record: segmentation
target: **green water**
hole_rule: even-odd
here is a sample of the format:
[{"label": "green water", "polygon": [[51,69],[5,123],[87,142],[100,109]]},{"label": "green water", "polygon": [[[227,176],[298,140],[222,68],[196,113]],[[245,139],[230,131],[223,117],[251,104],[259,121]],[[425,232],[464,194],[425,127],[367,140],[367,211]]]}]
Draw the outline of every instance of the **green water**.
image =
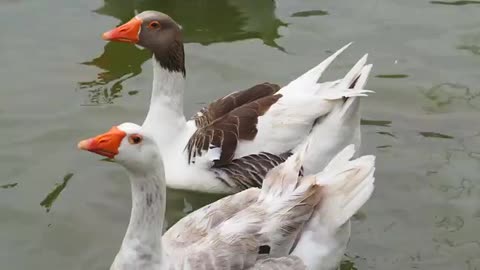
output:
[{"label": "green water", "polygon": [[[480,1],[377,0],[272,1],[268,0],[199,0],[181,1],[159,0],[83,0],[2,0],[0,4],[0,183],[0,269],[107,269],[119,247],[129,217],[130,193],[128,179],[120,167],[75,149],[78,140],[96,134],[124,121],[142,122],[146,112],[152,77],[149,53],[132,45],[107,43],[100,39],[100,33],[130,19],[138,10],[155,9],[171,14],[185,29],[187,64],[186,114],[190,115],[214,98],[259,82],[268,81],[284,84],[350,41],[356,42],[334,65],[326,77],[331,79],[341,75],[365,52],[375,67],[367,87],[378,92],[363,101],[363,152],[378,155],[377,183],[374,195],[354,221],[353,234],[344,269],[480,269]],[[168,223],[172,223],[186,213],[215,198],[190,193],[170,192],[168,204]]]}]

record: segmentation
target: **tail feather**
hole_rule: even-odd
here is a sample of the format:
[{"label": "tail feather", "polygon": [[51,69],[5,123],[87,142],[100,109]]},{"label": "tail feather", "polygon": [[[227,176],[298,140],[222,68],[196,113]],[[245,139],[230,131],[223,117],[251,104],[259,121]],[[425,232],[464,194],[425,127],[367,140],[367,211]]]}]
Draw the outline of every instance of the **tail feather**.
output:
[{"label": "tail feather", "polygon": [[324,195],[325,196],[319,211],[318,215],[322,216],[322,222],[327,226],[329,230],[334,230],[338,228],[351,218],[366,202],[373,191],[374,183],[374,176],[373,178],[375,160],[375,156],[363,156],[354,160],[350,161],[354,154],[354,145],[349,145],[334,158],[327,166],[324,171],[316,175],[317,183],[325,188]]},{"label": "tail feather", "polygon": [[327,196],[320,209],[320,214],[324,219],[324,223],[330,231],[334,231],[350,219],[367,201],[373,191],[374,185],[373,169],[374,160],[374,156],[363,156],[340,169],[329,173],[317,175],[317,180],[321,181],[325,178],[335,178],[338,182],[326,186],[325,196]]},{"label": "tail feather", "polygon": [[[356,90],[362,89],[365,85],[367,78],[368,80],[368,75],[371,69],[372,65],[365,65],[369,54],[365,54],[349,71],[343,78],[338,80],[318,83],[318,89],[316,93],[318,94],[327,89],[337,89],[341,88],[346,89],[358,89]],[[369,93],[374,91],[367,90],[365,93]]]},{"label": "tail feather", "polygon": [[372,64],[367,64],[369,65],[365,65],[360,72],[360,74],[354,85],[353,89],[363,89],[366,84],[368,77],[373,66]]},{"label": "tail feather", "polygon": [[[317,90],[317,94],[327,99],[333,100],[338,99],[344,97],[367,96],[368,93],[374,93],[370,90],[363,89],[370,70],[372,65],[365,65],[369,54],[365,54],[362,58],[357,61],[357,62],[342,79],[331,84],[324,83],[319,85],[319,89]],[[352,85],[354,86],[352,89]]]},{"label": "tail feather", "polygon": [[349,145],[332,159],[325,168],[324,170],[316,175],[316,183],[322,187],[322,191],[323,198],[311,218],[305,226],[295,247],[292,254],[301,258],[307,266],[308,269],[335,269],[342,256],[349,237],[349,226],[345,227],[350,219],[366,202],[370,197],[374,189],[374,184],[375,156],[365,156],[352,160],[355,151],[353,145]]},{"label": "tail feather", "polygon": [[322,99],[329,100],[338,100],[342,98],[355,97],[368,96],[368,93],[372,93],[375,91],[363,89],[340,88],[331,88],[326,91],[324,91],[319,95]]},{"label": "tail feather", "polygon": [[[336,164],[344,164],[348,162],[353,156],[355,152],[354,146],[352,145],[348,145],[348,146],[344,148],[344,149],[331,159],[331,161],[329,162],[321,173],[327,172],[335,169]],[[329,179],[324,179],[325,183],[321,183],[324,184],[328,184],[328,182],[327,182]],[[331,180],[329,181],[334,181],[334,179],[330,179]]]},{"label": "tail feather", "polygon": [[[344,100],[340,99],[336,100],[333,108],[326,116],[320,119],[314,127],[309,135],[313,139],[304,164],[304,170],[306,174],[315,173],[321,169],[340,151],[347,145],[354,144],[356,151],[360,149],[361,140],[360,113],[360,97],[351,97]],[[346,89],[345,92],[349,92],[356,93],[364,88],[373,65],[365,65],[360,70],[356,70],[356,78],[348,75],[349,79],[342,79],[343,84],[346,85],[353,83],[353,89]],[[329,92],[338,95],[338,90],[333,89]],[[363,64],[364,60],[358,62]]]},{"label": "tail feather", "polygon": [[285,94],[291,89],[294,88],[296,89],[309,88],[316,85],[317,82],[323,73],[328,67],[335,59],[339,55],[353,43],[349,43],[344,46],[319,64],[297,78],[281,89],[278,93]]},{"label": "tail feather", "polygon": [[[356,115],[358,115],[359,107],[359,98],[348,98],[342,106],[342,108],[339,115],[342,119],[351,118]],[[365,65],[360,72],[359,76],[355,78],[353,90],[361,89],[365,86],[372,67],[371,63],[370,65]]]},{"label": "tail feather", "polygon": [[264,206],[266,211],[265,215],[268,221],[262,229],[266,242],[271,247],[269,255],[275,257],[288,255],[302,227],[309,219],[312,212],[321,199],[319,189],[315,182],[315,176],[305,177],[300,177],[299,174],[308,146],[308,142],[298,148],[298,150],[283,163],[271,170],[266,177],[259,198],[259,202]]},{"label": "tail feather", "polygon": [[[341,82],[339,86],[339,87],[344,88],[349,88],[358,77],[365,65],[369,54],[365,54],[362,58],[357,61],[357,62],[344,77]],[[362,89],[360,88],[354,88],[357,89]]]},{"label": "tail feather", "polygon": [[286,161],[279,165],[274,168],[268,172],[263,183],[262,190],[260,197],[261,200],[282,197],[283,195],[290,196],[298,186],[299,174],[303,164],[305,156],[309,146],[310,141],[306,139],[306,142],[299,146],[294,152]]}]

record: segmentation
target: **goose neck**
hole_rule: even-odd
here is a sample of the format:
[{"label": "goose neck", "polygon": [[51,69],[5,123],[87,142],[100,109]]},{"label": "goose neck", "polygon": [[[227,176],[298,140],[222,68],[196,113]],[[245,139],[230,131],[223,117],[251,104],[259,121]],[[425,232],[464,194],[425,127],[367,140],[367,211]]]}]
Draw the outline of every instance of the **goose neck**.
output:
[{"label": "goose neck", "polygon": [[153,71],[154,71],[151,101],[148,113],[143,125],[144,128],[150,129],[154,134],[160,148],[167,142],[170,142],[173,137],[177,135],[186,124],[186,120],[183,111],[183,105],[185,82],[185,78],[184,73],[180,71],[170,70],[162,66],[157,58],[154,55],[153,60]]},{"label": "goose neck", "polygon": [[162,171],[149,174],[134,174],[130,173],[130,177],[132,197],[132,207],[130,221],[119,252],[116,257],[111,269],[119,270],[142,269],[159,269],[165,262],[162,246],[162,239],[166,202],[166,185]]}]

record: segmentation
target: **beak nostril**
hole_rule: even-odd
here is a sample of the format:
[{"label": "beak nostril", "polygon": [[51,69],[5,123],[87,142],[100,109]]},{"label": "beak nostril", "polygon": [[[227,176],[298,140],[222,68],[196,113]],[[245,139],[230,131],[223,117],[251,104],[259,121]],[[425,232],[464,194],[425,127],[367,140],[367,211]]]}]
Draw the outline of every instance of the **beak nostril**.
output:
[{"label": "beak nostril", "polygon": [[127,29],[125,28],[121,29],[120,28],[120,32],[122,32],[122,33],[127,31]]}]

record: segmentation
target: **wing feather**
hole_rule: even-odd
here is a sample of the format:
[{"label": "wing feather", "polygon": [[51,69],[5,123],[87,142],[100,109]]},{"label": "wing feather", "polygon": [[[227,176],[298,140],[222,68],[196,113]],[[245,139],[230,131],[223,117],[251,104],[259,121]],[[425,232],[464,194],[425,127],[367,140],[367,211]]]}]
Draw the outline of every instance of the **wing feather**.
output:
[{"label": "wing feather", "polygon": [[291,152],[287,152],[280,155],[276,155],[266,152],[262,152],[258,154],[254,154],[235,159],[231,163],[224,165],[213,167],[212,169],[218,179],[232,187],[236,187],[239,191],[245,189],[252,187],[261,187],[264,179],[270,170],[284,162],[291,154]]},{"label": "wing feather", "polygon": [[[221,149],[221,153],[219,159],[213,160],[215,166],[220,166],[228,164],[234,159],[236,148],[240,140],[253,140],[258,132],[257,128],[258,118],[268,111],[269,108],[282,97],[278,94],[263,97],[240,106],[230,111],[225,115],[216,119],[207,125],[197,129],[188,142],[186,148],[189,163],[194,162],[196,156],[202,156],[204,152],[208,152],[210,145]],[[208,137],[209,144],[206,143]]]},{"label": "wing feather", "polygon": [[[314,208],[320,200],[318,187],[315,182],[315,177],[298,177],[304,155],[300,153],[289,157],[285,162],[271,170],[267,177],[264,189],[252,188],[220,200],[193,213],[183,219],[173,227],[164,235],[167,255],[172,257],[173,269],[235,269],[239,270],[248,269],[254,270],[285,269],[305,269],[303,263],[297,258],[288,256],[298,232],[309,219]],[[243,161],[254,165],[252,156]],[[279,192],[285,185],[293,187]],[[261,247],[268,246],[268,255]],[[258,156],[268,156],[268,154],[262,154]]]},{"label": "wing feather", "polygon": [[271,258],[271,257],[263,259],[257,261],[253,267],[249,268],[249,270],[303,270],[307,269],[301,259],[295,256],[286,256],[288,257]]},{"label": "wing feather", "polygon": [[195,121],[197,128],[201,128],[208,125],[217,119],[222,117],[234,109],[260,98],[272,95],[277,92],[281,87],[277,85],[266,82],[261,84],[258,84],[248,89],[232,93],[222,98],[218,99],[211,103],[206,107],[202,108],[193,118]]}]

